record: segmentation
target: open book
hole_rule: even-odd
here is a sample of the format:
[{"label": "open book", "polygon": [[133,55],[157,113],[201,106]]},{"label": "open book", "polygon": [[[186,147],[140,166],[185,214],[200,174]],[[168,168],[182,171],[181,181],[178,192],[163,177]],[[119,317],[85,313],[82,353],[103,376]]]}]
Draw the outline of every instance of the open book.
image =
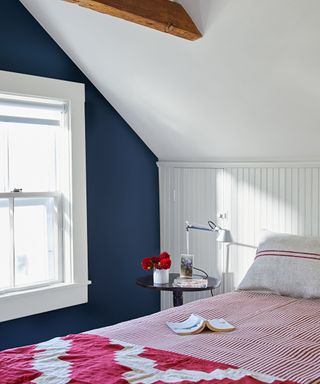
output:
[{"label": "open book", "polygon": [[206,328],[214,332],[226,332],[235,330],[235,327],[223,319],[216,319],[208,320],[200,316],[201,315],[192,314],[188,319],[182,322],[167,322],[168,327],[174,332],[179,335],[188,335],[197,334],[201,332]]}]

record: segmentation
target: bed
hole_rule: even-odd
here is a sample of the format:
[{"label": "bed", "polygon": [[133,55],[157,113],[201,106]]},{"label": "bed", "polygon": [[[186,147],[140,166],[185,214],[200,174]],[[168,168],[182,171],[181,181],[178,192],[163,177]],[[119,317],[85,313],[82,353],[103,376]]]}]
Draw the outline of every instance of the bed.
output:
[{"label": "bed", "polygon": [[[0,353],[0,384],[46,383],[51,384],[76,383],[147,383],[234,383],[320,383],[320,299],[298,299],[267,293],[245,292],[234,292],[198,301],[164,311],[148,316],[81,334],[56,338],[46,342],[31,346],[7,350]],[[223,317],[236,326],[236,331],[225,333],[205,332],[201,334],[188,336],[177,336],[165,325],[165,321],[180,321],[186,319],[192,312],[207,318]]]},{"label": "bed", "polygon": [[[293,383],[320,384],[320,239],[262,231],[260,241],[255,260],[239,286],[240,290],[191,303],[134,320],[80,334],[56,338],[40,344],[0,352],[0,384],[24,384],[28,383],[47,384],[115,384],[134,383],[149,384],[172,383],[216,383],[225,384],[237,382],[243,384],[274,383]],[[231,332],[206,332],[196,335],[180,336],[172,332],[166,325],[166,321],[176,322],[186,320],[193,313],[208,319],[223,318],[237,328]]]}]

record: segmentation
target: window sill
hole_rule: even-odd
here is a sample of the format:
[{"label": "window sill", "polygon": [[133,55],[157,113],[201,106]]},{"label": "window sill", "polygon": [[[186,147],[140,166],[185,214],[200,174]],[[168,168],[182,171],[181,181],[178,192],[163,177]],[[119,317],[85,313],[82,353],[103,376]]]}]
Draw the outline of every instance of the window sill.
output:
[{"label": "window sill", "polygon": [[67,307],[85,303],[88,301],[88,286],[91,282],[85,283],[62,283],[28,290],[5,293],[0,296],[0,322],[15,319],[22,317],[36,314]]}]

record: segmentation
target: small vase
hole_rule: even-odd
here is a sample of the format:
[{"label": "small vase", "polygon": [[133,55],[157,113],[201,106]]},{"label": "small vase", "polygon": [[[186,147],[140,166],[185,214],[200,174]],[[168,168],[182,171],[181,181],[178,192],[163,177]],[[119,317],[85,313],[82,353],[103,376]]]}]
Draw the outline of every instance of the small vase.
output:
[{"label": "small vase", "polygon": [[169,282],[169,269],[164,269],[160,270],[158,269],[154,269],[153,274],[153,283],[156,284],[168,284]]}]

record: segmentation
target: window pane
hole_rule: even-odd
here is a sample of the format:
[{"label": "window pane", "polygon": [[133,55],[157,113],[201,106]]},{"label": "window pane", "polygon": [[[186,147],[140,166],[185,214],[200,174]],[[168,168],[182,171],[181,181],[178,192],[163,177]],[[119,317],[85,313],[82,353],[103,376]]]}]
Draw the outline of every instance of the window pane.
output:
[{"label": "window pane", "polygon": [[16,274],[15,278],[16,286],[29,285],[58,279],[57,272],[57,246],[56,215],[55,198],[15,198],[14,214],[15,256],[15,268]]},{"label": "window pane", "polygon": [[0,289],[4,289],[10,287],[10,275],[11,277],[10,268],[10,234],[9,203],[9,199],[0,199],[0,231],[1,235],[0,248]]},{"label": "window pane", "polygon": [[56,179],[55,170],[55,136],[57,128],[50,126],[22,124],[11,124],[7,124],[9,140],[9,176],[10,190],[17,188],[22,188],[24,192],[47,191],[52,191],[56,190],[55,179]]}]

